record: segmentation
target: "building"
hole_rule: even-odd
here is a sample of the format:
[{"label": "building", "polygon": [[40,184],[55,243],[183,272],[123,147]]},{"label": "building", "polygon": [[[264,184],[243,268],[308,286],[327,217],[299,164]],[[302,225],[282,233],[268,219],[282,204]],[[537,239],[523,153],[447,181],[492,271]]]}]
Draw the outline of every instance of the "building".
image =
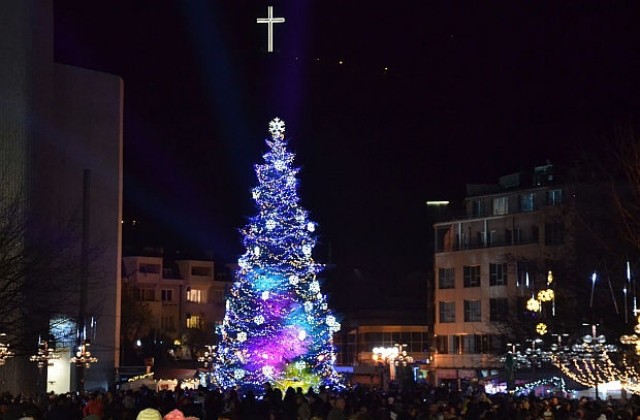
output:
[{"label": "building", "polygon": [[[192,353],[203,350],[204,346],[215,344],[215,326],[223,321],[225,310],[225,297],[229,282],[217,280],[213,261],[179,260],[174,263],[166,263],[161,257],[132,256],[123,258],[123,280],[125,289],[133,294],[134,300],[146,303],[153,316],[153,330],[177,344],[176,358],[192,359],[197,355]],[[188,333],[191,329],[204,332],[204,339],[208,340],[194,347],[190,345]]]},{"label": "building", "polygon": [[[37,223],[30,225],[23,243],[35,243],[46,235],[71,228],[83,233],[83,245],[69,250],[76,253],[74,260],[80,262],[83,258],[81,249],[101,249],[83,276],[68,279],[69,283],[86,284],[89,289],[74,298],[76,304],[69,308],[58,308],[60,317],[73,320],[66,330],[87,330],[92,340],[92,352],[99,360],[89,369],[85,369],[80,380],[69,360],[79,343],[74,339],[59,339],[61,359],[48,372],[37,374],[37,368],[28,362],[28,354],[37,350],[37,333],[30,345],[20,349],[20,355],[10,360],[0,370],[0,389],[17,393],[35,389],[35,377],[51,391],[66,392],[82,386],[87,389],[106,388],[114,382],[115,368],[119,363],[120,279],[121,246],[123,81],[117,76],[53,62],[53,0],[9,0],[3,2],[0,17],[0,88],[2,95],[0,102],[0,192],[5,199],[19,196],[25,199],[25,215]],[[78,307],[87,308],[83,317],[78,314]],[[76,325],[90,325],[87,329]]]},{"label": "building", "polygon": [[336,348],[336,369],[347,376],[352,384],[357,384],[375,386],[386,386],[386,382],[392,379],[396,379],[394,364],[394,357],[386,358],[380,353],[380,349],[392,349],[396,347],[405,352],[410,361],[409,366],[417,380],[428,380],[431,362],[430,358],[431,334],[430,329],[427,325],[419,323],[406,323],[412,318],[400,317],[395,314],[385,312],[379,313],[371,313],[367,311],[351,317],[342,324],[342,329],[334,334],[334,344]]},{"label": "building", "polygon": [[548,272],[559,258],[569,263],[575,262],[575,236],[571,232],[574,226],[570,220],[567,185],[557,182],[552,165],[543,165],[530,172],[522,172],[501,177],[497,185],[469,185],[464,203],[465,216],[435,223],[435,249],[434,260],[435,282],[434,365],[438,383],[455,382],[459,388],[464,381],[497,376],[502,366],[499,356],[505,354],[508,342],[515,332],[509,327],[523,316],[525,301],[531,297],[533,292],[547,281]]}]

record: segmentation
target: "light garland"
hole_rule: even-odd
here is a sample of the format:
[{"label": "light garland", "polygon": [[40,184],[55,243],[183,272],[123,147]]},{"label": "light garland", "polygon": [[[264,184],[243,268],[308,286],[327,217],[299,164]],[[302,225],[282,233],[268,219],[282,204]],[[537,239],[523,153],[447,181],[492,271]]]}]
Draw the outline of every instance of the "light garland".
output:
[{"label": "light garland", "polygon": [[319,281],[316,276],[324,267],[314,262],[312,255],[316,240],[314,235],[316,224],[308,220],[308,212],[299,206],[296,177],[298,170],[293,167],[294,155],[287,150],[284,138],[285,126],[283,121],[275,119],[268,124],[272,139],[266,141],[270,150],[263,156],[266,163],[254,165],[259,184],[251,190],[258,212],[242,230],[245,252],[238,260],[239,269],[227,301],[226,313],[220,328],[221,341],[218,347],[213,372],[215,382],[224,387],[236,387],[258,390],[266,381],[283,390],[290,386],[307,388],[338,383],[338,376],[333,367],[335,357],[331,334],[340,329],[340,324],[329,309]]}]

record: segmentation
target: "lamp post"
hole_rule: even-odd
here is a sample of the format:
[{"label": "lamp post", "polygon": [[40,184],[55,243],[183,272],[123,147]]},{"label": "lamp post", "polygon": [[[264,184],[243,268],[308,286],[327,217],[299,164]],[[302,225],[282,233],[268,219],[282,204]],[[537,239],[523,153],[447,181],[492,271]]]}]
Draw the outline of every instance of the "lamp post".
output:
[{"label": "lamp post", "polygon": [[13,357],[14,353],[9,349],[9,344],[5,342],[6,338],[6,334],[4,333],[0,333],[0,366],[1,366],[5,364],[7,359]]},{"label": "lamp post", "polygon": [[372,349],[372,360],[382,366],[381,383],[384,392],[388,391],[389,381],[395,379],[395,365],[393,370],[391,369],[392,363],[390,362],[398,356],[398,348],[394,346],[395,347],[376,347]]}]

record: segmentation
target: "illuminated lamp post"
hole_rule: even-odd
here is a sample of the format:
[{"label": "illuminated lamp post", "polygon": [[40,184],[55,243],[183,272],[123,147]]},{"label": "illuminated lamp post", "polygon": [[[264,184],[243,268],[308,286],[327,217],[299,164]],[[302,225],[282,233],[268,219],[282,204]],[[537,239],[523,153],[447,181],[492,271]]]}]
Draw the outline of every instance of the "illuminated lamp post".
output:
[{"label": "illuminated lamp post", "polygon": [[6,338],[6,334],[4,333],[0,333],[0,366],[4,365],[5,364],[7,359],[13,357],[14,353],[10,350],[9,349],[9,344],[5,342]]},{"label": "illuminated lamp post", "polygon": [[395,366],[391,362],[395,360],[398,355],[398,347],[376,347],[372,349],[372,360],[382,366],[381,375],[381,381],[384,392],[388,390],[389,381],[395,379]]},{"label": "illuminated lamp post", "polygon": [[90,340],[86,339],[78,346],[76,351],[75,356],[70,359],[71,363],[75,363],[77,367],[82,368],[90,368],[92,363],[95,363],[99,360],[91,354],[90,349]]},{"label": "illuminated lamp post", "polygon": [[37,351],[35,355],[30,356],[29,361],[36,363],[39,370],[38,381],[38,390],[40,386],[43,373],[45,367],[51,366],[52,364],[51,360],[55,360],[60,358],[60,355],[55,352],[55,346],[50,346],[48,340],[42,340],[40,336],[38,339],[38,347]]}]

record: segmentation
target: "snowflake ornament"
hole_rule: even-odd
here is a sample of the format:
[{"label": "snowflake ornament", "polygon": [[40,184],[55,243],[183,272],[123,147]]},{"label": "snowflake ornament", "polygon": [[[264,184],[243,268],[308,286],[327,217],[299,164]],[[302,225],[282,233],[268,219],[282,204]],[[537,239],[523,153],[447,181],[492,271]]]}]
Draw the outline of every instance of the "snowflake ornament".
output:
[{"label": "snowflake ornament", "polygon": [[271,121],[269,123],[269,130],[273,138],[284,138],[285,126],[285,122],[276,117]]}]

